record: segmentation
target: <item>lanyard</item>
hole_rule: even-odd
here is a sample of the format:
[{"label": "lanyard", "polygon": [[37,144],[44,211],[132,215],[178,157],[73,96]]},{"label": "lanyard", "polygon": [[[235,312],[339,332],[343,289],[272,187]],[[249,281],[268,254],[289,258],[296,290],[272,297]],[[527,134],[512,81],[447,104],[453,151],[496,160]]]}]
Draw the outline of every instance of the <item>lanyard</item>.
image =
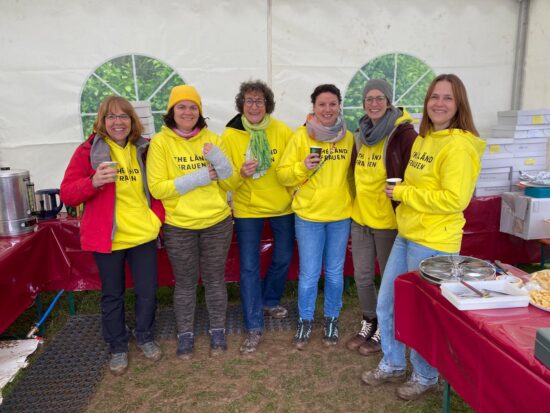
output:
[{"label": "lanyard", "polygon": [[305,179],[302,183],[297,186],[293,193],[293,198],[299,190],[314,176],[331,156],[335,149],[337,143],[333,143],[329,151],[329,154],[324,157],[323,159],[317,166],[313,171],[309,177]]}]

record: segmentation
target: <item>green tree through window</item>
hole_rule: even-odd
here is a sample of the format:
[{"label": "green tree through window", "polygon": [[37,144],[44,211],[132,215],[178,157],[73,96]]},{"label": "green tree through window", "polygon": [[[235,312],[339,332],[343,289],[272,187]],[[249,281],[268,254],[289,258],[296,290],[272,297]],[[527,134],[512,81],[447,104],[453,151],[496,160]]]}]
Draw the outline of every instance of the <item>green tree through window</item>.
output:
[{"label": "green tree through window", "polygon": [[99,104],[108,95],[120,95],[131,101],[150,101],[155,123],[155,130],[158,131],[163,123],[162,117],[165,112],[169,94],[173,86],[185,83],[181,77],[170,67],[157,59],[141,55],[132,54],[114,58],[100,65],[89,77],[85,83],[82,91],[80,109],[83,135],[85,139],[91,133]]},{"label": "green tree through window", "polygon": [[362,102],[363,89],[368,80],[374,78],[382,78],[386,80],[392,85],[394,95],[392,99],[395,106],[405,107],[411,113],[421,113],[425,94],[429,85],[435,76],[434,71],[424,62],[412,56],[398,53],[392,53],[375,58],[362,67],[354,76],[347,87],[344,99],[344,116],[349,130],[355,131],[359,120],[364,114]]}]

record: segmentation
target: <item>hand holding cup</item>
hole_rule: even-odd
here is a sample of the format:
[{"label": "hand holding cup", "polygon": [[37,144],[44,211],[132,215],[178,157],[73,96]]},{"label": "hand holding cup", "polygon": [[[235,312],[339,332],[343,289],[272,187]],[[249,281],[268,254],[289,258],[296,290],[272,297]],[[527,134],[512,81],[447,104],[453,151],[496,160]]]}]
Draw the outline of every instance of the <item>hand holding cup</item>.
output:
[{"label": "hand holding cup", "polygon": [[402,182],[402,178],[387,178],[386,180],[386,184],[387,184],[384,190],[385,193],[388,198],[393,199],[393,193],[394,187]]},{"label": "hand holding cup", "polygon": [[310,170],[315,169],[318,165],[320,161],[321,151],[322,153],[322,147],[312,146],[310,148],[310,152],[309,154],[304,161],[306,168]]},{"label": "hand holding cup", "polygon": [[114,161],[105,161],[100,163],[95,173],[92,178],[92,183],[95,188],[98,188],[102,186],[107,183],[115,182],[117,175],[118,162]]},{"label": "hand holding cup", "polygon": [[258,165],[258,161],[256,160],[246,160],[241,167],[240,172],[241,177],[245,179],[253,175],[256,171],[256,169]]},{"label": "hand holding cup", "polygon": [[394,186],[402,182],[402,179],[400,178],[390,178],[386,179],[387,186]]}]

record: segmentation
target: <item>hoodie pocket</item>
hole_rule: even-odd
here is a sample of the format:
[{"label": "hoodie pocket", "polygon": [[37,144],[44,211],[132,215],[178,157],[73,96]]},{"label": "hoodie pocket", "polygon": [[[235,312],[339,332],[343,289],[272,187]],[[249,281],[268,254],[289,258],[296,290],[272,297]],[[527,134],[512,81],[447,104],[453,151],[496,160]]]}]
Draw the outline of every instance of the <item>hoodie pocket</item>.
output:
[{"label": "hoodie pocket", "polygon": [[250,209],[262,213],[277,214],[285,212],[290,206],[292,199],[290,194],[286,187],[278,186],[272,188],[252,191],[250,198]]}]

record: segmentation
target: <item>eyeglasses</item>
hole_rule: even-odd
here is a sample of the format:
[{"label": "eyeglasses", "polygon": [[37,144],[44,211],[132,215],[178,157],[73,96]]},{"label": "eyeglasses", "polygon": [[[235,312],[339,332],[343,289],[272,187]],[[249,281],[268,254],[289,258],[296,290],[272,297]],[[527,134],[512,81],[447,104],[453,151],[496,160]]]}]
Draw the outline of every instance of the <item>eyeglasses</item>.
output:
[{"label": "eyeglasses", "polygon": [[266,102],[266,100],[264,99],[255,99],[257,100],[251,99],[245,99],[245,101],[244,102],[246,106],[251,107],[255,105],[259,108],[264,107]]},{"label": "eyeglasses", "polygon": [[130,120],[130,116],[126,114],[117,115],[113,114],[109,114],[105,116],[105,119],[109,121],[114,121],[117,119],[121,120],[122,121],[126,121]]},{"label": "eyeglasses", "polygon": [[365,98],[365,102],[370,105],[371,103],[372,105],[375,101],[380,104],[385,102],[386,98],[385,96],[378,96],[374,97],[369,97]]}]

